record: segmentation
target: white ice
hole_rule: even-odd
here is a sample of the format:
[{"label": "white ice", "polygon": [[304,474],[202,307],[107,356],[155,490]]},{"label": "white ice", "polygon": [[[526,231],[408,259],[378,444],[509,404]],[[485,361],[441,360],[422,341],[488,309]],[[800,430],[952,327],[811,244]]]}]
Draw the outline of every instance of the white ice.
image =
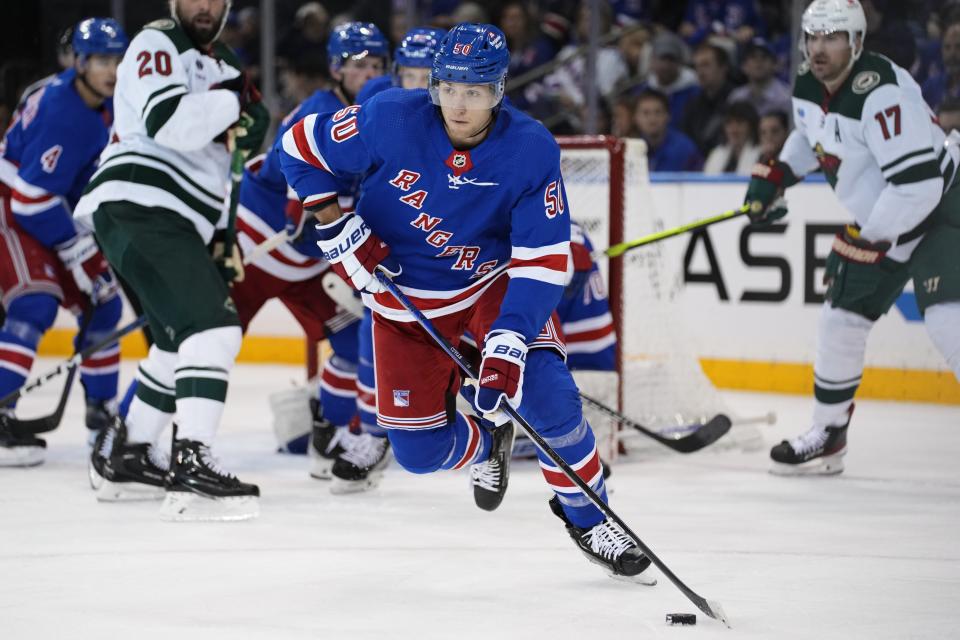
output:
[{"label": "white ice", "polygon": [[[0,638],[287,639],[568,638],[606,640],[625,638],[960,638],[960,470],[960,411],[957,407],[862,401],[854,418],[844,475],[833,478],[782,478],[768,475],[766,451],[669,454],[616,465],[611,482],[613,507],[674,572],[699,594],[722,603],[732,624],[732,631],[701,614],[667,579],[649,588],[611,580],[581,556],[547,506],[548,492],[535,464],[516,463],[505,503],[493,514],[474,507],[464,474],[410,475],[393,465],[378,490],[364,495],[332,496],[326,484],[308,478],[304,458],[275,454],[265,394],[300,376],[296,368],[241,366],[233,378],[218,449],[229,468],[262,488],[261,517],[252,522],[215,524],[160,523],[156,503],[97,504],[87,484],[85,434],[80,388],[75,389],[62,427],[49,436],[48,460],[42,467],[0,471]],[[777,411],[779,424],[763,429],[768,445],[806,428],[810,400],[801,397],[725,393],[733,409],[747,416]],[[46,413],[60,389],[58,380],[24,401],[22,416]],[[669,612],[697,612],[697,627],[668,627],[663,619]],[[34,370],[45,371],[54,361],[40,360]]]}]

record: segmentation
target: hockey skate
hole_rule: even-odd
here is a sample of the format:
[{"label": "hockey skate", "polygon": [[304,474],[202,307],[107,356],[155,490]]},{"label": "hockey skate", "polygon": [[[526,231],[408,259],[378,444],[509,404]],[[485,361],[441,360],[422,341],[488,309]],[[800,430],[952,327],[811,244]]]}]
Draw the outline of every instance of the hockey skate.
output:
[{"label": "hockey skate", "polygon": [[588,529],[579,528],[571,523],[564,512],[558,498],[554,496],[549,503],[552,512],[564,522],[568,533],[574,542],[588,560],[604,568],[612,578],[625,581],[652,586],[656,584],[656,579],[648,570],[651,562],[640,550],[632,539],[615,523],[607,519]]},{"label": "hockey skate", "polygon": [[89,480],[98,500],[104,502],[158,500],[164,496],[164,483],[170,460],[164,452],[152,444],[144,443],[131,444],[127,442],[127,430],[122,418],[116,416],[110,424],[98,432],[88,466]]},{"label": "hockey skate", "polygon": [[480,508],[488,511],[492,511],[498,508],[504,498],[508,485],[511,457],[516,429],[511,421],[491,430],[493,439],[491,446],[489,458],[483,462],[470,465],[470,476],[476,505]]},{"label": "hockey skate", "polygon": [[390,444],[387,437],[379,437],[366,433],[354,438],[347,449],[336,459],[332,467],[332,477],[331,494],[345,494],[359,492],[375,488],[379,484],[384,470],[390,463]]},{"label": "hockey skate", "polygon": [[311,459],[310,477],[320,480],[328,480],[332,478],[332,469],[337,458],[345,453],[357,436],[351,433],[347,427],[338,427],[323,417],[321,405],[316,398],[311,398],[309,402],[313,423],[308,451]]},{"label": "hockey skate", "polygon": [[33,435],[20,435],[15,433],[12,426],[15,421],[11,411],[0,411],[0,467],[24,467],[37,466],[45,461],[46,441]]},{"label": "hockey skate", "polygon": [[846,423],[840,426],[813,427],[805,433],[790,440],[785,440],[771,449],[770,455],[773,461],[770,470],[771,474],[785,476],[816,475],[838,475],[844,470],[843,457],[846,452],[846,435],[853,409],[851,405]]},{"label": "hockey skate", "polygon": [[115,400],[100,400],[87,397],[86,402],[85,423],[88,430],[88,443],[92,446],[95,442],[99,433],[111,425],[117,413]]},{"label": "hockey skate", "polygon": [[259,516],[259,488],[255,485],[242,482],[223,469],[206,444],[195,440],[177,439],[175,430],[170,467],[166,480],[166,494],[160,512],[161,519],[171,521],[225,521],[250,519]]}]

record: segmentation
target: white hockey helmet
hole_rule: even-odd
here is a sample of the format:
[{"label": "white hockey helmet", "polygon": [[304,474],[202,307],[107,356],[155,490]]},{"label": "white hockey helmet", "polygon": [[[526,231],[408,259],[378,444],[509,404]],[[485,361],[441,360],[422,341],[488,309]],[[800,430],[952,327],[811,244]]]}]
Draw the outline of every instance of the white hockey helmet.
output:
[{"label": "white hockey helmet", "polygon": [[[214,35],[211,40],[211,43],[217,41],[227,22],[231,10],[232,0],[225,0],[225,5],[223,14],[221,18],[220,23]],[[177,0],[168,0],[169,11],[172,19],[178,23],[179,23],[179,18],[176,9]]]},{"label": "white hockey helmet", "polygon": [[[801,22],[803,34],[847,32],[852,53],[851,64],[859,58],[863,50],[863,40],[866,34],[866,19],[862,6],[858,0],[814,0],[803,13]],[[799,45],[805,60],[807,56],[805,40],[802,36]],[[860,35],[860,43],[857,45],[857,35]]]}]

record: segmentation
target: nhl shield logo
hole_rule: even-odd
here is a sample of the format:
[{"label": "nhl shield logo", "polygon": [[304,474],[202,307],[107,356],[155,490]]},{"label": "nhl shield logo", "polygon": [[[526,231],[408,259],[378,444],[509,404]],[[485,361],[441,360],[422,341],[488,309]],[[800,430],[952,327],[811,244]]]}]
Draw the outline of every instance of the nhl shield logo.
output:
[{"label": "nhl shield logo", "polygon": [[445,161],[445,165],[451,169],[455,176],[459,176],[473,168],[472,160],[469,151],[463,151],[453,150]]}]

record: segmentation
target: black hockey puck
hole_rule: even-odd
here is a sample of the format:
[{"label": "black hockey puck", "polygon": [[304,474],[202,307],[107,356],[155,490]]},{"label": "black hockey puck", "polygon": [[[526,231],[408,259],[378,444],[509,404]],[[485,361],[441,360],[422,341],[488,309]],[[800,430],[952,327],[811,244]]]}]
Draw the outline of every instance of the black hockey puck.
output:
[{"label": "black hockey puck", "polygon": [[696,625],[696,615],[689,613],[673,613],[671,614],[666,614],[666,622],[671,625]]}]

